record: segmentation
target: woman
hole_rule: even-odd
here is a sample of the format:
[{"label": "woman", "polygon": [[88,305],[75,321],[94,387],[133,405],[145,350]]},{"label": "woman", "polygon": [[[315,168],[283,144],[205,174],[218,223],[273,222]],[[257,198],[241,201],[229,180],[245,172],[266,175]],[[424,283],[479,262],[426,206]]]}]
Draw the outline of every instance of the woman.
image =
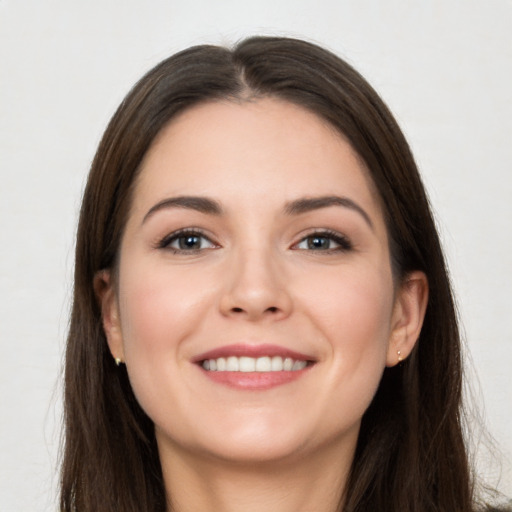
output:
[{"label": "woman", "polygon": [[67,511],[261,510],[286,511],[473,511],[478,509],[461,426],[461,356],[457,321],[443,256],[425,192],[407,143],[386,106],[358,73],[331,53],[303,41],[278,38],[254,38],[242,42],[233,50],[208,46],[188,49],[159,64],[133,88],[110,122],[93,163],[83,201],[77,239],[74,304],[68,341],[65,385],[66,443],[63,463],[61,509]]}]

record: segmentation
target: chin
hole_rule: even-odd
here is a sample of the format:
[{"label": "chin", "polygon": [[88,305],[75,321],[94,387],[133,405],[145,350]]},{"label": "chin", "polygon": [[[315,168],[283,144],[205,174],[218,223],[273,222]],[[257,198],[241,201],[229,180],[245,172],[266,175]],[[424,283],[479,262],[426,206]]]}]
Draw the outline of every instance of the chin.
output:
[{"label": "chin", "polygon": [[157,437],[160,447],[163,443],[173,447],[183,453],[182,450],[196,457],[240,465],[246,464],[293,463],[310,454],[317,453],[338,443],[350,439],[349,443],[355,445],[360,424],[341,432],[337,429],[321,431],[313,424],[298,424],[297,418],[276,418],[275,410],[273,417],[265,419],[261,413],[256,421],[230,422],[203,423],[202,428],[196,430],[188,429],[185,437],[175,433],[164,433],[161,429],[157,429]]},{"label": "chin", "polygon": [[292,462],[300,457],[303,450],[304,442],[294,442],[290,438],[281,440],[274,439],[230,440],[233,442],[228,443],[224,442],[215,446],[211,445],[204,446],[202,451],[204,455],[210,458],[238,465],[252,465],[285,462]]}]

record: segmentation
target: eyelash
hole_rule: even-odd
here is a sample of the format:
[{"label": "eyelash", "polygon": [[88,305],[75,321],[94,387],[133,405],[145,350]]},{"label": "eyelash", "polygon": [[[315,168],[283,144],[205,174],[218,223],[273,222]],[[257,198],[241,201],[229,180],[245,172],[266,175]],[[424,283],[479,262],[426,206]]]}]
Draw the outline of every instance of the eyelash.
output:
[{"label": "eyelash", "polygon": [[[168,250],[175,254],[196,254],[205,249],[210,249],[218,247],[206,234],[199,229],[184,228],[169,234],[162,239],[156,244],[156,248]],[[212,247],[204,248],[196,248],[184,249],[171,247],[171,244],[181,239],[189,238],[196,237],[206,241],[213,246]]]},{"label": "eyelash", "polygon": [[[156,244],[156,248],[168,250],[175,254],[196,254],[204,250],[216,248],[218,247],[202,230],[198,229],[184,228],[169,234],[162,239]],[[337,252],[347,252],[353,250],[353,245],[347,237],[337,232],[329,230],[323,230],[319,231],[314,231],[302,238],[292,246],[292,250],[302,250],[312,252],[317,252],[331,254]],[[171,244],[179,240],[192,237],[196,237],[200,239],[205,240],[212,246],[186,249],[171,247]],[[325,249],[319,248],[317,250],[309,248],[299,248],[298,246],[309,239],[325,239],[335,243],[338,247]]]},{"label": "eyelash", "polygon": [[333,248],[313,250],[315,249],[309,249],[310,252],[317,252],[331,254],[337,252],[347,252],[353,250],[353,244],[346,236],[331,230],[323,230],[321,231],[314,231],[304,237],[297,243],[293,245],[294,250],[309,250],[307,249],[300,249],[296,246],[310,239],[325,239],[335,243],[339,246]]}]

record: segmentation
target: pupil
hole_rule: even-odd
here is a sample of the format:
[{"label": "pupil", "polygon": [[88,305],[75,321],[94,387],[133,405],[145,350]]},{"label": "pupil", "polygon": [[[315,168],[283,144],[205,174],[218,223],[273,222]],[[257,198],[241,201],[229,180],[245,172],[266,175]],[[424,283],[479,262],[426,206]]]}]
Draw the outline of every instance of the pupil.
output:
[{"label": "pupil", "polygon": [[187,236],[180,238],[179,242],[180,248],[181,249],[196,249],[200,248],[200,239],[198,236],[190,235],[192,236]]},{"label": "pupil", "polygon": [[329,244],[329,240],[327,238],[323,237],[314,237],[309,240],[309,247],[312,249],[327,249]]}]

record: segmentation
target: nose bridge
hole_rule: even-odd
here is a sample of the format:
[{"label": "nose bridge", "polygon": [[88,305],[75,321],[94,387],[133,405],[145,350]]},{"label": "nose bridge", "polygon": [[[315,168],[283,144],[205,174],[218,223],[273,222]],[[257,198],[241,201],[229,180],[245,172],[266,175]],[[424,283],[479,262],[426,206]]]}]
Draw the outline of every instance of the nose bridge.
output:
[{"label": "nose bridge", "polygon": [[262,316],[285,317],[291,312],[291,301],[287,288],[279,259],[278,251],[268,243],[260,242],[247,242],[234,250],[228,271],[230,276],[222,302],[223,313],[241,315],[253,320],[257,319]]}]

